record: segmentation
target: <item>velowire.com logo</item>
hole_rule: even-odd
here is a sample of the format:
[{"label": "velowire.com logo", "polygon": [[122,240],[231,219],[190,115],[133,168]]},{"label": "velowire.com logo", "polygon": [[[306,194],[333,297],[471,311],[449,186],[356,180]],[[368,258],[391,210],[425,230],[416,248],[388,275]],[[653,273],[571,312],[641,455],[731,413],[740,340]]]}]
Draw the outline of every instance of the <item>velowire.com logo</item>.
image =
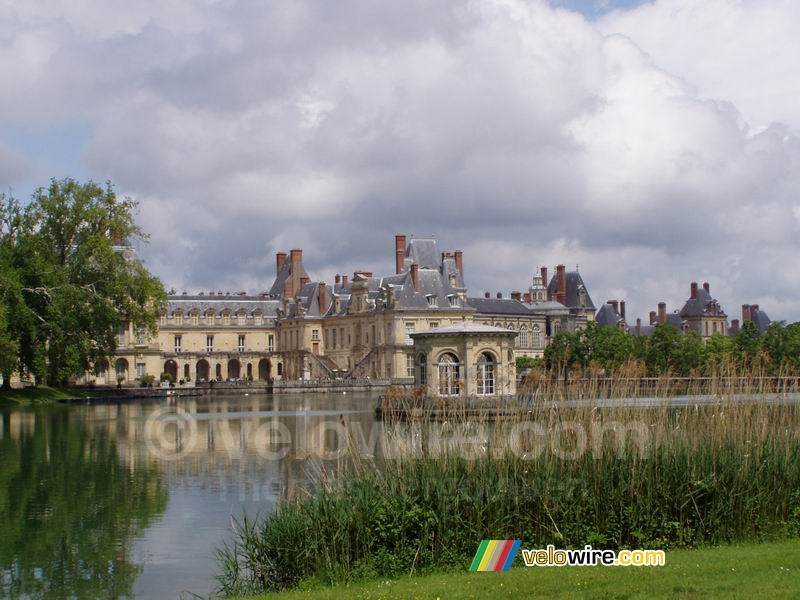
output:
[{"label": "velowire.com logo", "polygon": [[508,571],[512,564],[519,548],[521,540],[483,540],[480,545],[471,565],[470,571]]}]

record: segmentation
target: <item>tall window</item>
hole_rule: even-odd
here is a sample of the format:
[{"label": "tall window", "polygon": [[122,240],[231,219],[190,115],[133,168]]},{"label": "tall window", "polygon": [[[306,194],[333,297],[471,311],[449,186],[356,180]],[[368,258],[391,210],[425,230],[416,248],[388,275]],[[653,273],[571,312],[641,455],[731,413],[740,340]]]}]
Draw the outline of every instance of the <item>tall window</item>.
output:
[{"label": "tall window", "polygon": [[420,385],[427,385],[427,359],[425,353],[419,355],[419,370],[420,368],[419,377],[419,381]]},{"label": "tall window", "polygon": [[438,370],[439,380],[439,394],[443,396],[454,396],[459,394],[459,389],[460,367],[458,359],[455,355],[446,352],[439,360]]},{"label": "tall window", "polygon": [[542,346],[541,341],[541,334],[540,329],[538,325],[534,325],[533,330],[533,348],[539,348]]},{"label": "tall window", "polygon": [[214,346],[214,336],[212,335],[207,335],[206,340],[206,351],[209,352],[213,352]]},{"label": "tall window", "polygon": [[179,354],[182,350],[182,335],[175,335],[174,338],[174,352]]},{"label": "tall window", "polygon": [[406,354],[406,377],[414,377],[414,360],[413,353]]},{"label": "tall window", "polygon": [[517,337],[518,345],[520,347],[528,347],[529,343],[529,336],[527,328],[524,324],[521,328],[519,333]]},{"label": "tall window", "polygon": [[238,336],[238,348],[239,352],[243,352],[245,351],[246,343],[246,337],[243,333]]},{"label": "tall window", "polygon": [[337,346],[337,329],[333,328],[335,329],[332,329],[332,348],[336,348]]},{"label": "tall window", "polygon": [[477,365],[477,393],[480,395],[493,395],[495,392],[495,363],[493,357],[489,354],[484,352],[479,357]]},{"label": "tall window", "polygon": [[268,344],[267,348],[269,352],[273,352],[274,350],[274,335],[269,333],[268,338]]},{"label": "tall window", "polygon": [[142,379],[145,376],[146,372],[146,364],[144,363],[137,363],[136,366],[136,374],[138,379]]},{"label": "tall window", "polygon": [[313,341],[318,341],[320,340],[319,331],[318,329],[312,329],[312,333],[311,338]]}]

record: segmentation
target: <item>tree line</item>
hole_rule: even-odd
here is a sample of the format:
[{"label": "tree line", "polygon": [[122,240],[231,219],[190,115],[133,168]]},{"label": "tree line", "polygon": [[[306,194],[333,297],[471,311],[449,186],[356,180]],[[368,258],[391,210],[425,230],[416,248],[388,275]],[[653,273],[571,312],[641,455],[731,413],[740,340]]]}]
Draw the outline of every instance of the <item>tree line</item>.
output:
[{"label": "tree line", "polygon": [[753,322],[747,321],[733,337],[715,334],[705,342],[696,331],[681,332],[669,324],[657,324],[650,336],[633,336],[615,327],[604,327],[591,323],[581,332],[560,332],[554,336],[544,355],[544,364],[548,370],[562,374],[576,370],[611,373],[626,364],[638,363],[646,375],[655,376],[666,374],[683,377],[712,375],[724,368],[734,368],[741,371],[758,371],[765,374],[800,375],[800,323],[786,324],[774,321],[764,333]]},{"label": "tree line", "polygon": [[0,193],[0,370],[7,388],[12,372],[30,377],[37,383],[60,385],[106,361],[116,353],[119,327],[128,323],[146,332],[155,333],[160,308],[166,298],[162,283],[147,270],[131,249],[147,237],[134,221],[136,202],[130,198],[117,196],[111,184],[83,183],[68,178],[51,181],[49,187],[37,189],[26,204]]}]

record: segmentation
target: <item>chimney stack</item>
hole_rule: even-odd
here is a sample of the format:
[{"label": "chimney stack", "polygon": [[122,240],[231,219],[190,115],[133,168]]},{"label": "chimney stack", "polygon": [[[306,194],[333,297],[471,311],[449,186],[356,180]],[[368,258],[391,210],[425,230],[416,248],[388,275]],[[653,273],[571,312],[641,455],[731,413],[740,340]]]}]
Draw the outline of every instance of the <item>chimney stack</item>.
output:
[{"label": "chimney stack", "polygon": [[335,277],[335,283],[336,285],[340,285],[341,283],[341,278],[340,274],[336,274]]},{"label": "chimney stack", "polygon": [[417,263],[412,263],[410,271],[413,285],[415,290],[418,291],[419,289],[419,267]]},{"label": "chimney stack", "polygon": [[759,306],[760,305],[756,304],[750,306],[750,319],[751,321],[755,320],[756,314],[759,310]]},{"label": "chimney stack", "polygon": [[517,291],[513,291],[511,294],[511,298],[512,300],[521,301],[522,296],[521,292]]},{"label": "chimney stack", "polygon": [[531,304],[532,302],[532,295],[530,292],[526,292],[524,295],[524,302],[527,304]]},{"label": "chimney stack", "polygon": [[540,272],[541,274],[542,284],[546,289],[548,286],[548,268],[546,267],[541,267]]},{"label": "chimney stack", "polygon": [[656,322],[656,312],[654,311],[650,311],[649,316],[649,321],[650,325],[654,325]]},{"label": "chimney stack", "polygon": [[703,285],[704,290],[708,293],[710,294],[710,286],[708,282],[704,282]]},{"label": "chimney stack", "polygon": [[489,299],[491,298],[491,293],[487,291],[486,290],[484,298]]},{"label": "chimney stack", "polygon": [[697,282],[692,282],[690,288],[690,299],[695,300],[697,297],[698,286]]},{"label": "chimney stack", "polygon": [[326,307],[326,291],[327,291],[325,282],[319,282],[318,290],[319,308],[320,313],[324,314]]},{"label": "chimney stack", "polygon": [[620,315],[623,320],[626,318],[626,305],[625,301],[621,301],[620,304]]},{"label": "chimney stack", "polygon": [[636,335],[639,336],[641,335],[641,320],[642,319],[638,318],[636,320],[636,328],[635,326]]},{"label": "chimney stack", "polygon": [[740,321],[737,319],[733,319],[731,322],[731,332],[734,334],[738,333],[740,328]]},{"label": "chimney stack", "polygon": [[304,287],[310,282],[310,278],[307,276],[301,276],[300,279],[300,288],[296,291],[298,291]]},{"label": "chimney stack", "polygon": [[658,320],[659,324],[665,324],[667,320],[666,317],[666,303],[661,301],[658,305]]},{"label": "chimney stack", "polygon": [[456,267],[459,273],[463,276],[463,250],[456,250],[454,254],[455,254],[455,259]]},{"label": "chimney stack", "polygon": [[565,306],[566,306],[566,295],[564,292],[558,291],[555,294],[554,300],[559,303],[560,303]]},{"label": "chimney stack", "polygon": [[496,294],[496,298],[498,299],[502,299],[503,297],[502,292],[497,292]]},{"label": "chimney stack", "polygon": [[742,324],[751,320],[751,316],[750,305],[746,304],[742,304]]},{"label": "chimney stack", "polygon": [[276,255],[276,274],[280,272],[280,271],[284,265],[287,255],[285,252],[277,252]]},{"label": "chimney stack", "polygon": [[395,245],[396,267],[396,274],[400,274],[403,270],[404,266],[406,243],[406,236],[403,234],[397,234],[395,237]]},{"label": "chimney stack", "polygon": [[613,307],[615,313],[619,314],[619,304],[617,300],[610,300],[606,302],[609,304]]},{"label": "chimney stack", "polygon": [[557,288],[559,293],[562,294],[565,300],[566,294],[566,276],[565,265],[561,264],[556,266],[557,276]]},{"label": "chimney stack", "polygon": [[348,276],[347,274],[343,274],[342,277],[342,286],[345,287],[348,285]]}]

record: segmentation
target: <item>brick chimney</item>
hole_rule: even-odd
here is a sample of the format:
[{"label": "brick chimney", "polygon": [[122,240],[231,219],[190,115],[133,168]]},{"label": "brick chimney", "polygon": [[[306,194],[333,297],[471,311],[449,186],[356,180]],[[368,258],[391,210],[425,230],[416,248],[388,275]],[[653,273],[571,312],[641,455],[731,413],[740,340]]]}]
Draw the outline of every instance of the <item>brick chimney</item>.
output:
[{"label": "brick chimney", "polygon": [[566,306],[566,296],[565,292],[558,291],[555,293],[554,300],[557,302],[562,304],[562,305]]},{"label": "brick chimney", "polygon": [[512,300],[521,301],[522,295],[522,293],[518,291],[513,291],[511,294],[511,298]]},{"label": "brick chimney", "polygon": [[661,301],[658,305],[658,320],[659,324],[665,324],[667,321],[666,316],[666,303]]},{"label": "brick chimney", "polygon": [[395,237],[395,247],[396,269],[396,274],[402,273],[404,266],[406,243],[406,236],[403,234],[397,234]]},{"label": "brick chimney", "polygon": [[697,297],[698,286],[697,282],[692,282],[690,286],[690,299],[695,300]]},{"label": "brick chimney", "polygon": [[756,316],[756,314],[759,310],[759,306],[760,305],[756,304],[755,305],[751,305],[750,310],[750,320],[754,320]]},{"label": "brick chimney", "polygon": [[502,292],[497,292],[496,294],[496,298],[498,299],[502,299],[503,297]]},{"label": "brick chimney", "polygon": [[548,287],[548,268],[546,267],[541,267],[540,270],[541,277],[542,281],[542,285],[546,288]]},{"label": "brick chimney", "polygon": [[342,277],[342,286],[347,286],[348,284],[348,276],[347,274],[343,274]]},{"label": "brick chimney", "polygon": [[704,282],[703,285],[704,290],[708,293],[710,294],[710,286],[708,282]]},{"label": "brick chimney", "polygon": [[606,302],[609,304],[613,307],[615,313],[619,314],[619,304],[617,300],[610,300]]},{"label": "brick chimney", "polygon": [[626,318],[626,305],[625,301],[621,301],[620,304],[620,315],[623,320]]},{"label": "brick chimney", "polygon": [[641,335],[641,320],[642,319],[638,318],[636,320],[636,328],[635,326],[636,335],[639,336]]},{"label": "brick chimney", "polygon": [[732,333],[735,334],[739,332],[740,326],[740,321],[737,319],[733,319],[731,322],[731,326],[730,328]]},{"label": "brick chimney", "polygon": [[463,250],[457,250],[454,252],[455,258],[456,267],[460,273],[463,277]]},{"label": "brick chimney", "polygon": [[419,291],[419,267],[417,263],[413,263],[410,270],[411,274],[412,282],[415,290]]},{"label": "brick chimney", "polygon": [[486,291],[484,296],[486,299],[490,299],[491,297],[491,293],[487,291]]},{"label": "brick chimney", "polygon": [[742,323],[744,323],[750,321],[751,319],[750,305],[748,304],[743,304],[742,307]]},{"label": "brick chimney", "polygon": [[336,274],[335,277],[335,283],[336,285],[340,285],[341,283],[341,278],[340,274]]},{"label": "brick chimney", "polygon": [[285,262],[287,255],[285,252],[277,252],[276,255],[276,274],[280,272]]},{"label": "brick chimney", "polygon": [[[564,299],[566,298],[566,276],[565,265],[561,264],[556,267],[557,275],[556,273],[557,281],[557,289],[559,294],[562,294]],[[562,304],[564,303],[564,300],[561,300]]]},{"label": "brick chimney", "polygon": [[656,312],[657,311],[650,311],[649,316],[649,321],[650,325],[654,325],[655,324],[657,319]]},{"label": "brick chimney", "polygon": [[527,304],[531,304],[532,302],[532,295],[530,292],[526,292],[524,295],[524,302]]},{"label": "brick chimney", "polygon": [[300,286],[297,291],[299,291],[306,285],[310,282],[310,278],[307,276],[301,276],[299,282]]},{"label": "brick chimney", "polygon": [[319,282],[318,288],[319,310],[322,315],[326,309],[326,293],[327,291],[325,282]]}]

